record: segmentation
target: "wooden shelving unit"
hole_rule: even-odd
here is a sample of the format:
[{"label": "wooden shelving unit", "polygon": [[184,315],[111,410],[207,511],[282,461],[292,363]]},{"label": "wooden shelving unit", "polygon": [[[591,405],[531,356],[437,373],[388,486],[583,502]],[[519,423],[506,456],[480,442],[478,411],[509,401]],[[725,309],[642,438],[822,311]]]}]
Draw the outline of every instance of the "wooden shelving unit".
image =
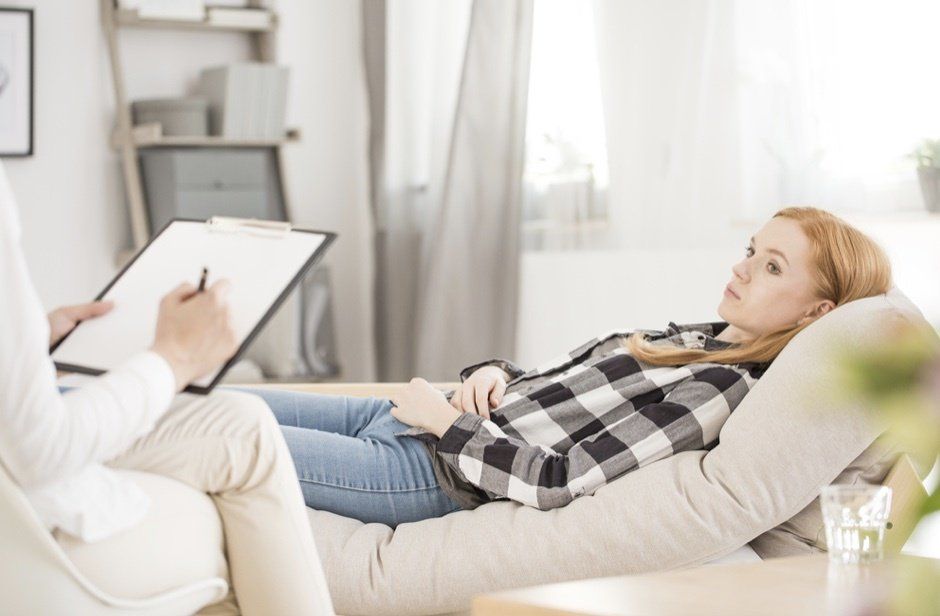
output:
[{"label": "wooden shelving unit", "polygon": [[[277,15],[271,12],[270,25],[263,27],[242,27],[216,24],[205,21],[184,21],[142,18],[134,11],[117,8],[117,0],[101,0],[101,15],[111,63],[117,113],[116,127],[111,137],[112,146],[119,150],[134,249],[144,246],[150,238],[149,222],[138,158],[138,149],[164,147],[219,147],[272,148],[276,150],[277,173],[286,214],[290,220],[290,209],[282,161],[282,146],[300,139],[297,131],[289,131],[279,140],[241,140],[218,137],[183,137],[162,135],[158,124],[133,125],[130,105],[125,88],[122,58],[117,32],[123,28],[167,29],[200,32],[235,32],[251,37],[254,60],[261,62],[274,62],[274,41],[278,20]],[[253,0],[251,6],[261,8],[261,1]]]}]

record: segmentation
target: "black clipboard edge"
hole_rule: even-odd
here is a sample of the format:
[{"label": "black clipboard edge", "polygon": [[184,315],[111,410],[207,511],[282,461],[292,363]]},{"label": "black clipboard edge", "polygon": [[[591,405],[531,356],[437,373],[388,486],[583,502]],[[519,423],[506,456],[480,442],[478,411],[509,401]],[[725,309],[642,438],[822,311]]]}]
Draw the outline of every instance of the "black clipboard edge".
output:
[{"label": "black clipboard edge", "polygon": [[[338,237],[338,233],[296,227],[292,227],[290,232],[298,232],[311,233],[325,236],[324,240],[300,269],[254,327],[239,347],[235,354],[225,363],[211,383],[207,386],[188,385],[181,391],[207,396],[218,384],[230,368],[237,362],[270,319],[284,302],[306,273],[322,256],[326,250]],[[207,224],[206,220],[183,218],[173,218],[139,250],[96,297],[94,301],[100,301],[149,246],[175,222],[191,222]],[[64,371],[99,376],[109,371],[54,361],[56,368]],[[68,337],[71,331],[49,349],[50,356]],[[75,327],[79,326],[80,320]]]}]

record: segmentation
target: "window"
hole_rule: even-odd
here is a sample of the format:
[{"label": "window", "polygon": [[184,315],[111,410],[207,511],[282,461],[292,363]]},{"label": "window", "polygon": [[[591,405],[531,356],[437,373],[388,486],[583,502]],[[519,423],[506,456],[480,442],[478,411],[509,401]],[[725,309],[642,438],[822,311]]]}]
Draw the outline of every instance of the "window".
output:
[{"label": "window", "polygon": [[883,212],[924,209],[909,154],[922,139],[940,137],[940,80],[936,79],[936,25],[940,20],[940,4],[934,0],[901,0],[890,2],[875,0],[754,0],[736,3],[735,27],[741,114],[744,195],[752,215],[762,215],[784,203],[813,203],[840,212]]},{"label": "window", "polygon": [[536,0],[534,7],[532,49],[528,103],[523,211],[523,242],[526,250],[572,249],[603,246],[608,227],[607,210],[607,160],[592,3],[579,0]]}]

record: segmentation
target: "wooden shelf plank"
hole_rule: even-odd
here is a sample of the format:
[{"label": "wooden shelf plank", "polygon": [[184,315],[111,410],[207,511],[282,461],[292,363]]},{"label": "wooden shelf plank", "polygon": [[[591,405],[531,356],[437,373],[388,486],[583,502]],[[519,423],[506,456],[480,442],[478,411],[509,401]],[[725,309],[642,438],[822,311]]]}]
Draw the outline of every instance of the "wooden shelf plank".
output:
[{"label": "wooden shelf plank", "polygon": [[139,148],[174,147],[271,147],[281,145],[298,140],[287,136],[281,139],[236,139],[214,136],[202,137],[170,136],[166,136],[159,139],[140,141],[135,145]]},{"label": "wooden shelf plank", "polygon": [[272,13],[270,25],[265,26],[240,26],[216,24],[205,21],[190,21],[180,20],[140,18],[136,10],[118,9],[115,12],[115,21],[118,26],[125,27],[161,29],[208,31],[257,32],[273,32],[276,28],[276,20]]},{"label": "wooden shelf plank", "polygon": [[[288,129],[282,139],[240,139],[215,136],[169,136],[163,135],[160,125],[155,123],[149,123],[132,127],[131,134],[135,148],[184,147],[273,147],[300,141],[300,129]],[[112,134],[111,141],[112,146],[117,149],[121,147],[123,142],[120,135],[120,131],[116,131]]]}]

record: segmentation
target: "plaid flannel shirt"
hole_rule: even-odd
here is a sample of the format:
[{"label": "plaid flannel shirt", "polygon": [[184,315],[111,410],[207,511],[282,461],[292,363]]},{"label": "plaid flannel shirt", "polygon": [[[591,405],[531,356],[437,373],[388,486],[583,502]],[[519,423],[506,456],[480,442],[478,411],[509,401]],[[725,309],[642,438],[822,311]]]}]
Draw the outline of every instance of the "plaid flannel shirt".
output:
[{"label": "plaid flannel shirt", "polygon": [[[651,366],[632,357],[620,343],[633,332],[612,330],[529,372],[506,360],[494,359],[465,368],[461,373],[462,382],[480,366],[497,365],[512,376],[501,404],[490,412],[490,421],[472,413],[463,413],[440,439],[417,427],[398,434],[422,439],[432,456],[436,475],[443,490],[466,509],[492,500],[509,499],[544,510],[561,507],[630,471],[681,451],[713,448],[722,425],[768,366],[757,364],[732,365],[704,363],[673,367]],[[724,322],[680,325],[671,322],[665,331],[642,330],[652,343],[708,350],[725,348],[731,344],[713,338],[728,325]]]}]

